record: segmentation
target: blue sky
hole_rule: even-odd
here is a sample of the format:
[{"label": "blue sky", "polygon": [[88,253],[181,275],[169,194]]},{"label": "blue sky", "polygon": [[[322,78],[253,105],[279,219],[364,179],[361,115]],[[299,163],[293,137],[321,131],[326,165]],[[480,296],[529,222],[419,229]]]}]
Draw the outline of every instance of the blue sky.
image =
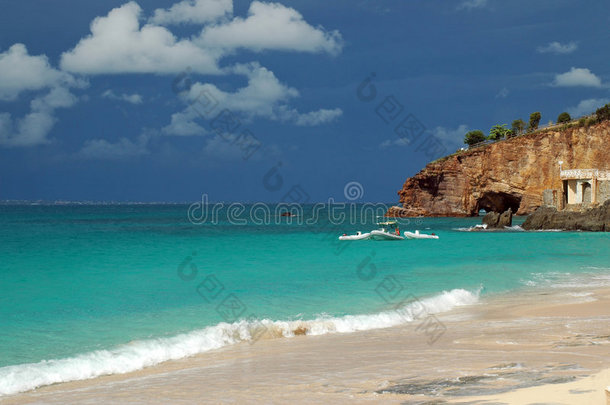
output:
[{"label": "blue sky", "polygon": [[461,146],[464,133],[471,129],[485,130],[541,110],[544,124],[566,110],[575,115],[585,114],[610,101],[610,16],[606,1],[384,0],[251,2],[226,0],[132,1],[23,0],[2,2],[0,17],[0,199],[194,202],[205,192],[211,201],[280,201],[292,198],[295,188],[310,201],[345,200],[344,187],[349,182],[361,183],[364,193],[359,201],[397,202],[396,190],[428,162]]}]

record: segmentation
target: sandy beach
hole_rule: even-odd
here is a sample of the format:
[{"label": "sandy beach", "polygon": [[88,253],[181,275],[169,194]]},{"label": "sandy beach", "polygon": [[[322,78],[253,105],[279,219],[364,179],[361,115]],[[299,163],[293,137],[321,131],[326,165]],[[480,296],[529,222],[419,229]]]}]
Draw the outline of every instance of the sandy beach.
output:
[{"label": "sandy beach", "polygon": [[483,299],[476,305],[459,308],[436,318],[446,328],[439,338],[431,343],[422,319],[405,326],[354,333],[286,338],[264,338],[253,344],[244,343],[178,361],[168,362],[135,373],[107,376],[95,379],[54,385],[1,399],[6,404],[43,403],[284,403],[394,403],[419,404],[461,403],[494,404],[605,404],[604,388],[610,384],[610,289],[572,289],[566,290],[532,290],[516,295],[499,295]]}]

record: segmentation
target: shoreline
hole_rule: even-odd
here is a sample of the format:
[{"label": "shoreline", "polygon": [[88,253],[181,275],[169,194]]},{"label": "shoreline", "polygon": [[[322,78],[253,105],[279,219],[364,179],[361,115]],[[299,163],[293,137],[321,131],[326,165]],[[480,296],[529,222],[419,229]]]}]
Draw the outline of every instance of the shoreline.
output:
[{"label": "shoreline", "polygon": [[[565,289],[535,289],[484,297],[477,304],[461,307],[436,315],[446,328],[445,335],[430,345],[415,323],[367,331],[260,340],[251,345],[244,342],[179,360],[169,361],[131,373],[104,376],[93,379],[55,384],[30,391],[0,398],[1,403],[18,404],[42,401],[46,403],[87,402],[95,399],[113,403],[132,402],[137,399],[147,403],[174,401],[193,402],[206,398],[215,402],[278,401],[314,402],[318,401],[403,403],[407,401],[443,401],[447,403],[488,400],[519,404],[519,398],[545,398],[545,390],[565,389],[577,402],[603,397],[603,389],[609,384],[607,367],[610,363],[610,336],[607,331],[610,322],[610,287],[580,287]],[[604,386],[590,388],[605,379]]]}]

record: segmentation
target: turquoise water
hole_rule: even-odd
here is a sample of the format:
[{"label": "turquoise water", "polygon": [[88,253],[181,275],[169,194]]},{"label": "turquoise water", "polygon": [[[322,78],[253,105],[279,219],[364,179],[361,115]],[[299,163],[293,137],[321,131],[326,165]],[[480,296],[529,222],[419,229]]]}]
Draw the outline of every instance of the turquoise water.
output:
[{"label": "turquoise water", "polygon": [[[316,224],[299,223],[313,214],[314,206],[307,206],[300,219],[272,217],[269,224],[231,224],[221,214],[217,223],[192,224],[187,217],[188,205],[101,205],[97,206],[0,206],[0,394],[33,388],[8,375],[16,371],[25,373],[25,364],[54,359],[71,359],[96,351],[126,347],[129,342],[155,342],[155,349],[145,346],[132,357],[145,356],[153,349],[152,363],[199,352],[235,342],[235,336],[219,336],[216,328],[192,345],[174,337],[246,319],[278,321],[336,319],[351,315],[377,314],[394,307],[400,296],[435,297],[444,291],[465,290],[471,297],[526,288],[541,281],[610,274],[610,233],[551,232],[465,232],[458,230],[480,223],[480,218],[431,218],[401,220],[401,230],[419,230],[440,235],[439,240],[337,242],[338,235],[375,228],[372,214],[363,224],[332,225],[323,210]],[[96,358],[84,357],[88,372],[64,375],[63,380],[95,377]],[[74,368],[74,364],[48,364],[38,371],[41,385],[52,381],[41,374],[57,371],[53,367]],[[388,281],[401,285],[401,295],[388,300]],[[104,373],[130,371],[138,366],[123,368],[110,364]],[[118,354],[111,352],[105,360],[109,365]]]}]

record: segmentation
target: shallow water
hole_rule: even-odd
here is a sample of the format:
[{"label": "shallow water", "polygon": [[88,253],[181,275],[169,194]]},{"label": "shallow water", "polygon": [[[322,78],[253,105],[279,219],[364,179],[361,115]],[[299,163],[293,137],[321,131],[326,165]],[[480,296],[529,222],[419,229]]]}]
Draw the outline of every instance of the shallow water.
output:
[{"label": "shallow water", "polygon": [[[284,336],[305,333],[309,335],[374,329],[408,323],[425,313],[439,314],[459,306],[472,304],[488,295],[544,286],[563,288],[610,285],[610,235],[574,232],[464,232],[459,230],[480,222],[480,218],[432,218],[401,220],[401,230],[416,230],[440,235],[440,240],[337,242],[338,235],[374,229],[373,215],[362,220],[348,208],[342,210],[348,220],[339,225],[333,224],[323,210],[313,225],[297,219],[272,217],[266,224],[232,224],[221,215],[217,223],[192,224],[187,217],[188,205],[105,205],[101,206],[0,206],[0,320],[0,394],[13,393],[52,383],[130,371],[171,359],[176,359],[243,341],[259,339],[259,331]],[[310,218],[315,207],[307,206],[301,216]]]}]

